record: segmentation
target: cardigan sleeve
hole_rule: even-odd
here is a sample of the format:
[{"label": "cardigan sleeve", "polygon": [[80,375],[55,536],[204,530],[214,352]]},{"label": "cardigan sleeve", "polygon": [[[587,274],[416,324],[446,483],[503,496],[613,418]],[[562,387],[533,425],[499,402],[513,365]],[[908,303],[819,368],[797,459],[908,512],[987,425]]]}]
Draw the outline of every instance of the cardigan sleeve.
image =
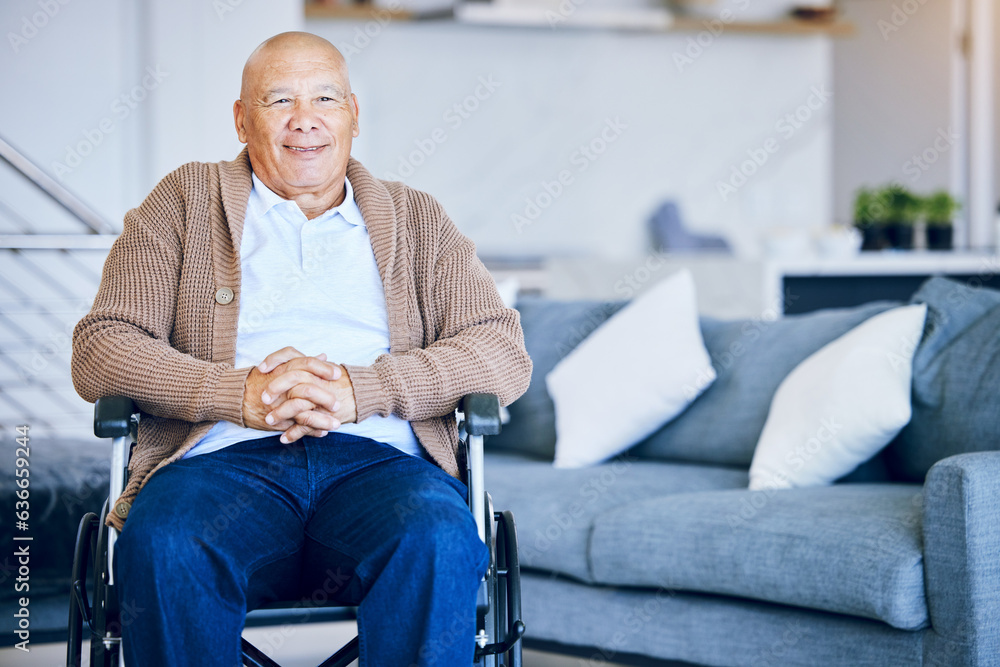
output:
[{"label": "cardigan sleeve", "polygon": [[171,344],[184,251],[179,230],[184,228],[185,203],[175,173],[165,178],[138,208],[126,213],[123,231],[108,254],[100,287],[91,310],[74,329],[71,371],[76,391],[90,403],[103,396],[124,395],[134,399],[141,410],[153,415],[191,422],[228,420],[242,425],[242,401],[244,381],[251,369],[234,369],[230,364],[210,362],[180,351]]},{"label": "cardigan sleeve", "polygon": [[403,353],[382,355],[370,366],[345,366],[353,384],[359,422],[372,414],[384,416],[394,414],[409,421],[417,421],[443,415],[453,411],[462,397],[468,393],[484,392],[498,395],[503,406],[509,404],[526,390],[531,376],[531,361],[526,352],[518,312],[504,306],[491,276],[476,255],[474,243],[458,231],[436,201],[430,199],[437,239],[418,238],[417,243],[434,241],[440,247],[432,270],[432,279],[426,287],[432,291],[418,300],[434,311],[431,318],[436,328],[435,340],[428,346]]}]

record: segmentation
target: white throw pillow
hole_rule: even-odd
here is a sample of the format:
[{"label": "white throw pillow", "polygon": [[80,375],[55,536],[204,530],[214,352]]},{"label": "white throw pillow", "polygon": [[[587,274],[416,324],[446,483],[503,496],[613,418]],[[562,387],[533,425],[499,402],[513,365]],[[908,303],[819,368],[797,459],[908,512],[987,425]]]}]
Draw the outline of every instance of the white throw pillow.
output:
[{"label": "white throw pillow", "polygon": [[624,451],[682,412],[716,377],[701,335],[693,279],[689,271],[683,270],[669,277],[638,297],[601,325],[546,376],[547,389],[555,404],[557,438],[554,465],[565,468],[582,467],[598,463]]},{"label": "white throw pillow", "polygon": [[825,346],[803,361],[783,380],[775,394],[750,467],[750,490],[827,485],[849,473],[888,444],[910,420],[912,359],[924,327],[926,304],[891,309],[873,317]]}]

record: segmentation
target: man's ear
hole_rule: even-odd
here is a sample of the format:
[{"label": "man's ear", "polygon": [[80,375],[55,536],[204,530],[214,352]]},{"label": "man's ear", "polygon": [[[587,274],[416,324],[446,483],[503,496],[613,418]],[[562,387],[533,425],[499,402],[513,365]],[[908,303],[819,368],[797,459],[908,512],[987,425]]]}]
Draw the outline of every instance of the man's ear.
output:
[{"label": "man's ear", "polygon": [[358,101],[356,95],[352,92],[351,98],[353,109],[353,120],[352,137],[358,137],[360,132],[359,129],[358,119],[359,117],[359,108]]},{"label": "man's ear", "polygon": [[247,135],[244,124],[245,118],[245,111],[241,100],[235,100],[233,107],[234,121],[238,138],[241,143],[247,143]]}]

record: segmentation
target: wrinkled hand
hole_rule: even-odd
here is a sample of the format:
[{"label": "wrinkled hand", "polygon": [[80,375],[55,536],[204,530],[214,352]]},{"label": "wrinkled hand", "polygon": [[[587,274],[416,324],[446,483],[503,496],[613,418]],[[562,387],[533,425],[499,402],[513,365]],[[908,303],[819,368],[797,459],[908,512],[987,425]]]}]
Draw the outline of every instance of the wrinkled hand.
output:
[{"label": "wrinkled hand", "polygon": [[326,356],[307,357],[291,346],[273,353],[251,371],[246,380],[243,404],[244,424],[249,427],[264,430],[283,431],[282,442],[291,443],[305,436],[322,437],[342,424],[356,421],[356,410],[352,385],[348,374],[340,365],[326,361]]}]

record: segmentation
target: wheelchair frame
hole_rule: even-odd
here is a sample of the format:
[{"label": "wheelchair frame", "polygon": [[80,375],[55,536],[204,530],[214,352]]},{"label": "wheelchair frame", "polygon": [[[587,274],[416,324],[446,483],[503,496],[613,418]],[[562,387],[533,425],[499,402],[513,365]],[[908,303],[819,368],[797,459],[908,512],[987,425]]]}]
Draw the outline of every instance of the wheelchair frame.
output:
[{"label": "wheelchair frame", "polygon": [[[94,431],[98,438],[113,438],[109,495],[99,518],[93,511],[84,515],[78,528],[73,564],[69,605],[69,636],[67,644],[67,666],[80,667],[85,622],[90,634],[90,666],[117,667],[124,664],[121,649],[122,610],[119,606],[112,567],[117,530],[104,524],[110,504],[119,497],[126,483],[128,459],[137,435],[139,414],[133,401],[127,397],[112,396],[99,399],[95,405]],[[477,593],[475,649],[475,667],[522,667],[521,648],[525,626],[521,619],[519,566],[515,523],[511,511],[494,511],[491,498],[485,489],[483,438],[500,432],[499,400],[493,394],[471,394],[464,397],[460,406],[460,433],[466,456],[466,480],[469,490],[469,506],[476,520],[479,535],[490,550],[490,562]],[[358,658],[359,642],[356,637],[322,663],[318,667],[345,667]],[[242,637],[242,663],[248,667],[277,667],[281,666]],[[88,575],[92,599],[88,594]]]}]

